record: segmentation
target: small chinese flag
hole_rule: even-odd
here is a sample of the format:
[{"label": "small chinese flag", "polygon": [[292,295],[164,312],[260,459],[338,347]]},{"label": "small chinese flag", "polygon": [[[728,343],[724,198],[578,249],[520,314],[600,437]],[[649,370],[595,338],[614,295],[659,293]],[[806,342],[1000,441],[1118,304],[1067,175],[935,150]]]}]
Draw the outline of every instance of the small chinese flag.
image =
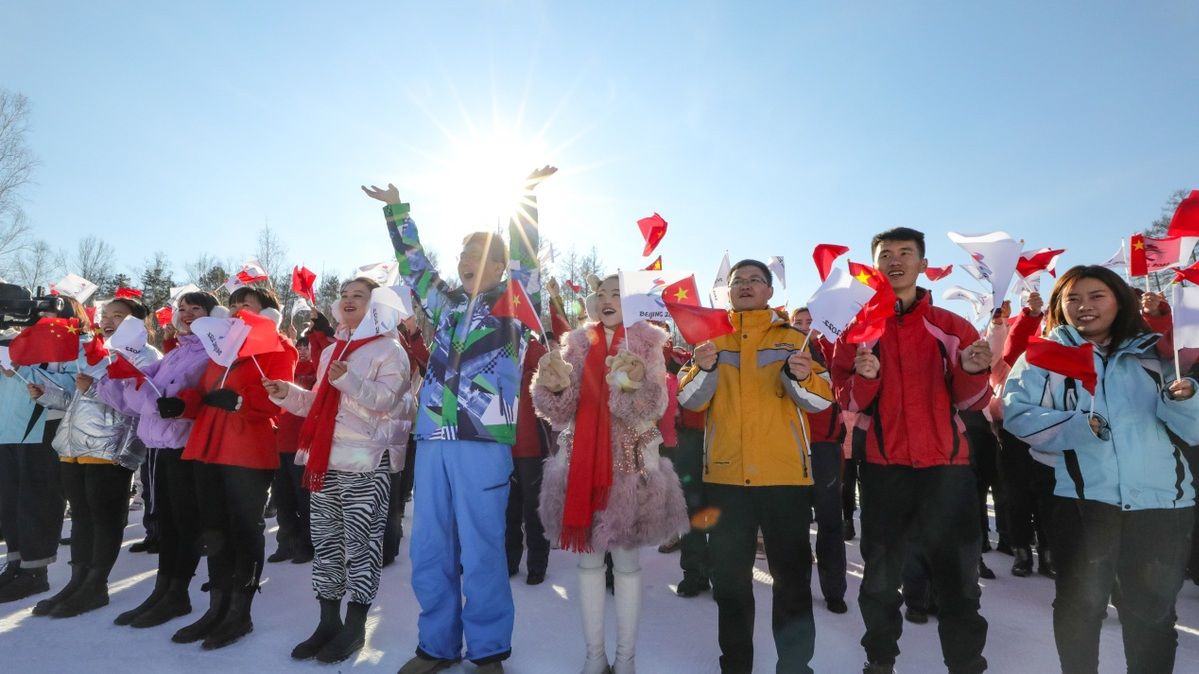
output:
[{"label": "small chinese flag", "polygon": [[643,270],[650,271],[661,271],[663,267],[662,266],[662,257],[660,254],[651,264]]},{"label": "small chinese flag", "polygon": [[83,351],[85,355],[86,361],[89,366],[94,366],[110,354],[109,350],[105,347],[103,336],[97,335],[82,344]]},{"label": "small chinese flag", "polygon": [[119,352],[106,369],[108,376],[112,379],[127,379],[131,378],[136,380],[135,389],[139,389],[146,379],[146,375],[133,365],[124,357]]},{"label": "small chinese flag", "polygon": [[125,287],[119,287],[114,294],[114,298],[121,299],[119,298],[134,299],[140,298],[143,296],[143,292],[137,289]]},{"label": "small chinese flag", "polygon": [[848,247],[842,245],[832,244],[818,244],[813,251],[813,258],[816,265],[822,282],[827,279],[833,264],[837,258],[849,251]]},{"label": "small chinese flag", "polygon": [[273,320],[243,308],[235,317],[250,327],[250,331],[238,351],[237,358],[245,358],[267,353],[283,351],[282,341]]},{"label": "small chinese flag", "polygon": [[1194,190],[1180,203],[1172,217],[1170,224],[1167,230],[1167,236],[1174,237],[1184,237],[1199,236],[1199,190]]},{"label": "small chinese flag", "polygon": [[858,344],[878,340],[885,332],[886,320],[895,315],[895,307],[897,299],[888,279],[878,270],[870,266],[849,261],[848,265],[851,275],[861,282],[876,290],[875,295],[859,312],[842,337],[848,342]]},{"label": "small chinese flag", "polygon": [[662,290],[662,299],[667,303],[682,304],[696,306],[700,306],[699,292],[697,288],[696,280],[694,274],[683,279],[668,285]]},{"label": "small chinese flag", "polygon": [[648,257],[660,243],[666,234],[668,224],[656,211],[652,216],[640,219],[637,222],[645,242],[643,256]]},{"label": "small chinese flag", "polygon": [[696,305],[674,303],[666,301],[666,307],[684,339],[689,343],[693,345],[714,339],[721,336],[733,333],[735,329],[729,317],[727,309],[709,308]]},{"label": "small chinese flag", "polygon": [[80,348],[80,331],[79,320],[75,318],[41,318],[37,323],[24,329],[10,344],[10,359],[16,365],[34,365],[42,363],[55,363],[75,361],[78,357]]},{"label": "small chinese flag", "polygon": [[305,267],[301,266],[293,267],[292,278],[292,289],[297,295],[306,299],[312,306],[316,306],[315,287],[316,274]]},{"label": "small chinese flag", "polygon": [[1026,360],[1029,364],[1078,380],[1091,395],[1095,394],[1097,380],[1092,343],[1087,342],[1077,347],[1064,345],[1049,339],[1033,336],[1029,340],[1025,355]]},{"label": "small chinese flag", "polygon": [[168,306],[161,308],[155,312],[156,319],[161,327],[165,327],[171,324],[173,317],[173,309]]},{"label": "small chinese flag", "polygon": [[492,315],[499,317],[511,317],[519,321],[527,328],[542,335],[543,330],[540,320],[522,284],[515,279],[510,278],[503,293],[496,301],[492,308]]},{"label": "small chinese flag", "polygon": [[1199,261],[1197,263],[1187,268],[1179,270],[1175,270],[1175,276],[1173,280],[1174,283],[1180,283],[1185,280],[1199,285]]},{"label": "small chinese flag", "polygon": [[951,264],[945,267],[934,267],[930,266],[926,268],[925,273],[926,276],[929,280],[934,282],[947,277],[952,273],[953,265]]}]

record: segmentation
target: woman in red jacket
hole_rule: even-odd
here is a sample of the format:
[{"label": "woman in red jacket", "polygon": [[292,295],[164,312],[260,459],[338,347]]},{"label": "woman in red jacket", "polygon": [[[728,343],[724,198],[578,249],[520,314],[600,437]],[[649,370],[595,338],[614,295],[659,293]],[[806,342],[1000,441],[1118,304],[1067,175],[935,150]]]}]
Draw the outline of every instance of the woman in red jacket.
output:
[{"label": "woman in red jacket", "polygon": [[[268,489],[279,463],[275,440],[276,419],[280,413],[261,384],[263,378],[292,381],[297,358],[296,351],[287,340],[281,340],[284,350],[234,361],[228,369],[210,362],[198,389],[190,389],[180,395],[186,405],[185,415],[196,417],[182,459],[195,461],[196,486],[208,555],[210,605],[208,611],[196,622],[176,632],[172,640],[180,644],[203,640],[204,649],[220,649],[253,630],[250,613],[264,561],[264,511]],[[229,304],[234,317],[245,310],[279,319],[278,300],[269,289],[242,287],[231,295]]]}]

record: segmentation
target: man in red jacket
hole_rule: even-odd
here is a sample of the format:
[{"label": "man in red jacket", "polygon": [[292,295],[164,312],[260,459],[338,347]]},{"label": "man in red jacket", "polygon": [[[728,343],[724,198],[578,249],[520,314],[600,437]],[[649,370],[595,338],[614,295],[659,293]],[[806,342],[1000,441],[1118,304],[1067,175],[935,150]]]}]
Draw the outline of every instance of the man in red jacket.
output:
[{"label": "man in red jacket", "polygon": [[975,477],[959,411],[984,409],[992,394],[988,384],[991,349],[967,320],[931,304],[929,293],[915,284],[927,266],[923,233],[907,228],[897,228],[874,236],[871,247],[875,266],[888,278],[897,297],[896,315],[888,319],[884,334],[877,341],[858,344],[837,341],[832,370],[839,405],[858,415],[853,431],[855,455],[865,458],[861,471],[861,551],[866,565],[858,602],[867,630],[861,642],[867,655],[866,674],[892,673],[902,629],[900,589],[905,549],[910,541],[926,552],[933,588],[940,610],[940,634],[944,660],[950,672],[971,674],[987,669],[983,654],[988,624],[979,612],[978,564],[982,549]]}]

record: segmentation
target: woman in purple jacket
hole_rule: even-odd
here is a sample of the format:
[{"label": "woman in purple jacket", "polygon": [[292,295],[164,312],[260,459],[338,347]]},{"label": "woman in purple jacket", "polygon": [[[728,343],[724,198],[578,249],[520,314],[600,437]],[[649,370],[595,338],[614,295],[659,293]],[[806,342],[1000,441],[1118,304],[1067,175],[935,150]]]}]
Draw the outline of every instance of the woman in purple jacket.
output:
[{"label": "woman in purple jacket", "polygon": [[149,382],[138,387],[132,379],[105,379],[100,382],[99,397],[118,410],[138,417],[137,434],[149,451],[157,453],[154,499],[159,512],[160,540],[159,567],[153,591],[140,605],[119,615],[114,622],[139,628],[153,627],[191,612],[189,585],[199,563],[201,525],[191,461],[182,460],[181,455],[191,430],[192,420],[181,417],[185,403],[175,395],[182,390],[197,386],[208,364],[208,357],[198,337],[191,333],[190,325],[196,319],[221,310],[215,297],[208,292],[191,292],[181,296],[172,321],[178,332],[178,346],[166,354],[162,360],[145,369]]}]

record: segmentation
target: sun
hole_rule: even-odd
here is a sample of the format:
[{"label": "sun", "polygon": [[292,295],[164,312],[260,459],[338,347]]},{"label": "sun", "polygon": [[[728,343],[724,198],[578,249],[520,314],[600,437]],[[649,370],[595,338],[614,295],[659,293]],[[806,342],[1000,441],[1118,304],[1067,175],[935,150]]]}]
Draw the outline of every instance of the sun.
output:
[{"label": "sun", "polygon": [[517,213],[525,192],[525,179],[532,170],[547,163],[547,153],[544,143],[538,138],[524,138],[515,130],[494,126],[490,131],[470,134],[453,140],[447,163],[446,186],[457,195],[456,208],[462,211],[461,216],[472,222],[506,225],[510,217]]}]

